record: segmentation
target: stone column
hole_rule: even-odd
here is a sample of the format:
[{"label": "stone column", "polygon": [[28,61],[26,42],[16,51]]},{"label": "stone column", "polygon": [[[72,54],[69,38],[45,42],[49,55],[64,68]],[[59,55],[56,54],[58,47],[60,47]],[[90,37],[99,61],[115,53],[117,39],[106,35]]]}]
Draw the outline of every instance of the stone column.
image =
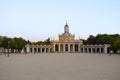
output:
[{"label": "stone column", "polygon": [[30,48],[28,44],[26,47],[26,52],[29,53],[30,53]]},{"label": "stone column", "polygon": [[93,53],[93,49],[91,47],[91,53]]},{"label": "stone column", "polygon": [[38,53],[38,48],[36,48],[36,53]]},{"label": "stone column", "polygon": [[32,53],[34,53],[34,48],[32,48]]},{"label": "stone column", "polygon": [[44,53],[43,48],[41,50],[42,53]]},{"label": "stone column", "polygon": [[42,53],[42,48],[40,48],[40,53]]},{"label": "stone column", "polygon": [[41,53],[41,48],[39,48],[39,53]]},{"label": "stone column", "polygon": [[65,52],[65,44],[63,44],[63,52]]},{"label": "stone column", "polygon": [[79,45],[78,43],[78,52],[80,52]]},{"label": "stone column", "polygon": [[60,50],[60,44],[58,44],[58,52],[62,52]]},{"label": "stone column", "polygon": [[81,48],[79,43],[78,49],[81,54]]},{"label": "stone column", "polygon": [[101,48],[99,48],[99,53],[101,53]]},{"label": "stone column", "polygon": [[48,48],[48,53],[50,53],[50,48]]},{"label": "stone column", "polygon": [[70,44],[68,44],[68,52],[70,52]]},{"label": "stone column", "polygon": [[53,52],[55,52],[55,43],[53,46]]},{"label": "stone column", "polygon": [[104,49],[104,53],[107,53],[107,47],[105,45]]},{"label": "stone column", "polygon": [[97,48],[95,48],[95,53],[97,53]]},{"label": "stone column", "polygon": [[87,53],[89,53],[89,48],[87,48]]},{"label": "stone column", "polygon": [[46,48],[44,48],[44,52],[46,53]]}]

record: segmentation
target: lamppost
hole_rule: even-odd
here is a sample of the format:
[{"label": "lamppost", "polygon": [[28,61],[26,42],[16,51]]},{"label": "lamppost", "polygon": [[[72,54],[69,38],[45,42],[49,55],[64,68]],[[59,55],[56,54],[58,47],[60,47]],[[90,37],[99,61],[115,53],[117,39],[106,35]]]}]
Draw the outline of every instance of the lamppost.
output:
[{"label": "lamppost", "polygon": [[10,45],[10,41],[8,41],[8,55],[7,55],[9,58],[9,51]]}]

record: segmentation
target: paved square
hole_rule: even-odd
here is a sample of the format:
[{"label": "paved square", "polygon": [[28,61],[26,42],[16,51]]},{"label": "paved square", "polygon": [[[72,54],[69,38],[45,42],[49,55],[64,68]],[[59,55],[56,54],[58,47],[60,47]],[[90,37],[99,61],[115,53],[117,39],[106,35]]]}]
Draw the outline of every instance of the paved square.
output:
[{"label": "paved square", "polygon": [[106,54],[100,54],[102,55],[96,54],[91,54],[79,53],[81,54],[75,53],[43,53],[41,54],[26,54],[28,55],[22,54],[11,54],[10,57],[8,57],[4,55],[0,55],[0,80],[120,80],[120,56],[118,55],[114,55],[110,56]]}]

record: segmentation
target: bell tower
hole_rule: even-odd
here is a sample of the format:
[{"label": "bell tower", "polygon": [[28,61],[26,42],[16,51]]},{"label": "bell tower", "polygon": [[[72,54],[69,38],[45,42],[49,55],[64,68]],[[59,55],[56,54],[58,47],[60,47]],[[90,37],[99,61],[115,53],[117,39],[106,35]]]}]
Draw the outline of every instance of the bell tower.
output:
[{"label": "bell tower", "polygon": [[64,33],[60,35],[59,36],[59,41],[70,42],[70,41],[74,41],[75,36],[70,33],[69,32],[69,27],[67,23],[67,20],[66,23],[64,27]]},{"label": "bell tower", "polygon": [[67,23],[67,22],[66,20],[66,25],[64,27],[64,33],[69,33],[69,27]]}]

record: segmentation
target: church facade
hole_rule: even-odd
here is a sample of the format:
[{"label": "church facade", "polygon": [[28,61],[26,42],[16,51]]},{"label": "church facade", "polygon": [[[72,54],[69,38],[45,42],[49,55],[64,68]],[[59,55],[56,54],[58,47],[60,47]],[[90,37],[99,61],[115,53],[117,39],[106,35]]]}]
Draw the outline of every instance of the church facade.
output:
[{"label": "church facade", "polygon": [[64,27],[64,33],[63,33],[58,36],[58,40],[53,40],[51,41],[51,45],[29,45],[29,44],[25,46],[24,52],[29,53],[51,53],[49,52],[55,53],[53,52],[58,53],[75,53],[73,52],[80,53],[108,53],[110,45],[105,44],[103,45],[83,45],[83,41],[79,39],[80,40],[76,40],[75,37],[75,35],[71,34],[69,31],[69,27],[67,23],[66,23]]},{"label": "church facade", "polygon": [[58,40],[52,41],[53,49],[54,52],[79,52],[80,50],[79,45],[80,47],[83,43],[83,41],[81,40],[75,40],[75,35],[74,35],[69,32],[69,27],[67,23],[66,24],[64,27],[64,33],[60,34]]}]

